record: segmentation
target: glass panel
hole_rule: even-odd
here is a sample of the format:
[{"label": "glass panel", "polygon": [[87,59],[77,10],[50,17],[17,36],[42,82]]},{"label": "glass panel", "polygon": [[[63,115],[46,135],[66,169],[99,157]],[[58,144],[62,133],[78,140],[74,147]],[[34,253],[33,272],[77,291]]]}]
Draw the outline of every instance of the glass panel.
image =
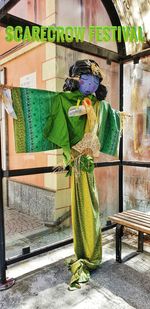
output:
[{"label": "glass panel", "polygon": [[122,26],[142,26],[144,34],[146,39],[146,43],[145,44],[134,42],[126,42],[126,44],[127,54],[134,53],[141,50],[144,46],[144,48],[149,47],[148,45],[148,41],[150,40],[150,29],[149,25],[150,11],[150,3],[149,1],[137,0],[123,0],[125,1],[119,0],[113,0],[113,2],[118,13]]},{"label": "glass panel", "polygon": [[42,22],[45,18],[46,5],[46,1],[44,0],[32,0],[28,1],[24,0],[20,0],[10,11],[9,9],[9,14],[13,15],[18,17],[29,21],[39,23],[37,24],[42,24]]},{"label": "glass panel", "polygon": [[46,174],[15,177],[9,178],[5,184],[5,194],[4,192],[5,200],[5,225],[7,258],[21,253],[22,248],[30,246],[31,250],[33,250],[69,238],[72,234],[71,230],[70,201],[70,184],[69,177],[65,177],[65,173],[55,173],[53,174]]},{"label": "glass panel", "polygon": [[[6,70],[7,74],[7,84],[16,87],[23,87],[32,88],[45,89],[45,80],[43,80],[41,72],[42,72],[42,65],[45,60],[45,46],[40,45],[33,49],[29,50],[25,54],[23,53],[12,59],[5,63]],[[48,161],[48,156],[46,152],[42,153],[22,154],[17,154],[15,151],[15,144],[14,135],[13,120],[9,115],[7,124],[7,117],[3,112],[2,127],[2,135],[3,149],[2,147],[3,165],[4,169],[8,168],[13,169],[28,168],[33,167],[48,166],[49,162]],[[6,160],[6,152],[8,156]],[[22,65],[24,63],[27,65]],[[8,131],[6,130],[8,126]]]},{"label": "glass panel", "polygon": [[98,191],[100,206],[101,221],[102,227],[106,226],[110,224],[108,217],[109,216],[119,212],[119,184],[118,186],[119,181],[118,176],[119,170],[117,166],[113,167],[109,167],[95,168],[95,174],[97,187]]},{"label": "glass panel", "polygon": [[[30,50],[24,54],[24,53],[5,63],[5,66],[7,70],[7,85],[20,86],[31,88],[45,89],[55,91],[62,91],[65,78],[68,76],[69,68],[76,60],[83,59],[87,59],[89,55],[71,50],[59,46],[55,51],[55,44],[50,45],[47,43]],[[47,166],[53,165],[57,165],[58,161],[54,159],[53,162],[49,159],[51,155],[47,152],[27,154],[17,154],[15,151],[15,147],[13,123],[12,118],[8,117],[8,135],[6,132],[6,120],[3,116],[3,123],[5,122],[3,137],[5,134],[6,138],[2,140],[6,143],[3,148],[3,152],[8,153],[7,164],[7,168],[12,169],[30,168],[34,167]],[[113,62],[109,66],[105,60],[97,57],[89,56],[92,60],[93,59],[99,63],[103,76],[103,84],[107,86],[108,90],[108,94],[106,99],[110,102],[113,108],[118,109],[119,107],[119,65]],[[110,156],[106,159],[107,156],[101,154],[100,159],[102,161],[110,161],[115,159]],[[49,54],[54,53],[55,58],[49,58]],[[58,150],[57,154],[61,155],[62,152]],[[22,66],[22,63],[26,63],[27,64]],[[45,57],[45,51],[46,53],[46,60]]]},{"label": "glass panel", "polygon": [[[9,13],[16,16],[41,25],[53,25],[65,27],[66,26],[86,26],[86,31],[84,40],[89,42],[88,28],[90,25],[99,26],[110,26],[112,25],[109,17],[101,1],[99,0],[91,1],[93,0],[82,0],[84,1],[76,0],[61,0],[49,1],[43,0],[41,1],[37,0],[33,0],[29,1],[21,0],[9,11]],[[96,42],[94,38],[91,42],[95,44],[113,51],[117,52],[117,47],[116,42]]]},{"label": "glass panel", "polygon": [[124,160],[150,161],[150,89],[149,85],[150,71],[150,57],[146,57],[141,59],[139,64],[135,64],[131,63],[125,64],[124,69],[124,110],[130,113],[132,117],[127,120],[124,130]]},{"label": "glass panel", "polygon": [[[4,185],[4,202],[6,245],[6,254],[8,258],[22,253],[22,249],[29,246],[31,251],[44,246],[72,237],[71,220],[71,205],[70,182],[69,177],[65,177],[65,173],[51,173],[47,174],[25,176],[13,177],[6,179]],[[108,216],[113,214],[119,211],[118,200],[118,167],[95,168],[96,182],[99,196],[101,220],[102,227],[109,225]]]},{"label": "glass panel", "polygon": [[129,166],[131,167],[124,167],[124,210],[133,209],[134,209],[145,212],[150,212],[150,168],[134,167]]},{"label": "glass panel", "polygon": [[[85,26],[86,28],[85,37],[85,41],[89,41],[89,26],[111,26],[112,24],[105,8],[100,0],[82,0],[84,1],[76,0],[57,0],[57,11],[56,24],[59,26]],[[94,37],[91,43],[93,43],[107,49],[117,52],[117,47],[116,42],[97,42]]]}]

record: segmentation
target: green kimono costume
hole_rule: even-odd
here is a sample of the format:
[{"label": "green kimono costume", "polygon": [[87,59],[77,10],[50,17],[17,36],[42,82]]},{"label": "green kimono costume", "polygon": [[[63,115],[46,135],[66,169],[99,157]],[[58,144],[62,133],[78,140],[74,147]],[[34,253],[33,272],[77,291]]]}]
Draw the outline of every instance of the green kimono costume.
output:
[{"label": "green kimono costume", "polygon": [[[72,147],[84,138],[87,119],[87,115],[72,117],[67,116],[69,108],[77,104],[78,99],[80,99],[80,105],[85,96],[79,91],[71,92],[63,92],[55,93],[50,91],[22,88],[14,88],[11,90],[14,109],[18,119],[14,121],[15,140],[16,146],[16,152],[32,152],[50,150],[58,148],[63,148],[66,165],[70,164],[71,168],[71,201],[73,235],[74,243],[75,258],[69,262],[69,267],[72,273],[72,277],[70,283],[70,289],[80,287],[80,282],[87,282],[90,276],[89,271],[99,266],[102,259],[102,253],[101,230],[99,215],[99,205],[95,182],[93,169],[94,165],[93,160],[89,155],[75,155],[73,161],[71,161],[71,155]],[[118,112],[111,108],[110,104],[105,101],[98,101],[94,95],[88,95],[96,114],[98,125],[97,135],[100,143],[100,151],[107,154],[113,155],[117,155],[120,132],[120,116]],[[79,169],[75,167],[79,164]],[[78,164],[78,157],[80,159]]]}]

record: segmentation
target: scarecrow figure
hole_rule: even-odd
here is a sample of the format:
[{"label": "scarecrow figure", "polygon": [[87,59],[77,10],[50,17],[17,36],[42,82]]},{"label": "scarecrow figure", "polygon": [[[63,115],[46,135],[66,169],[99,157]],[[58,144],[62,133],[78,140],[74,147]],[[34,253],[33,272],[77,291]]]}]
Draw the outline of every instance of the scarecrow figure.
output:
[{"label": "scarecrow figure", "polygon": [[[101,84],[103,78],[98,64],[92,60],[87,59],[85,60],[80,60],[70,67],[69,76],[65,81],[63,92],[54,92],[43,90],[16,87],[8,90],[11,94],[14,111],[17,117],[14,121],[14,125],[16,152],[32,152],[50,150],[62,147],[65,160],[65,165],[69,167],[69,173],[71,176],[71,199],[72,221],[75,257],[69,263],[69,268],[72,274],[69,289],[80,288],[80,283],[88,281],[90,277],[90,271],[100,266],[102,258],[102,247],[101,230],[99,214],[99,204],[94,175],[94,158],[99,155],[99,151],[111,155],[116,156],[118,152],[118,147],[120,136],[122,114],[118,111],[115,111],[105,99],[107,92],[106,87]],[[4,103],[8,103],[10,97],[10,93],[5,94]]]}]

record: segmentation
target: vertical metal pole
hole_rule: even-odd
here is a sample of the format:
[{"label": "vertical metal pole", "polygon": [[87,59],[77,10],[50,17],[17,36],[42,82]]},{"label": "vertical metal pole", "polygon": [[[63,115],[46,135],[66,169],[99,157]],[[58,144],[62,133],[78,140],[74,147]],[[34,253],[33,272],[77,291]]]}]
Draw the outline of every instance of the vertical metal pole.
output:
[{"label": "vertical metal pole", "polygon": [[14,285],[15,281],[13,278],[7,279],[6,278],[6,269],[5,250],[5,234],[4,215],[4,209],[3,190],[3,177],[2,160],[1,141],[1,120],[0,122],[0,291],[7,289]]},{"label": "vertical metal pole", "polygon": [[2,165],[1,148],[1,126],[0,128],[0,283],[3,284],[6,280],[6,272],[5,255],[5,240],[4,223],[4,217],[3,200],[3,176]]},{"label": "vertical metal pole", "polygon": [[143,252],[143,246],[144,234],[143,233],[139,231],[138,236],[138,250],[136,251],[140,252]]},{"label": "vertical metal pole", "polygon": [[[122,212],[123,210],[123,135],[120,140],[120,144],[119,157],[120,162],[119,171],[119,212]],[[120,63],[120,111],[123,111],[123,63]]]},{"label": "vertical metal pole", "polygon": [[120,263],[122,262],[121,254],[122,246],[122,242],[123,230],[123,226],[119,224],[117,224],[116,229],[116,261]]},{"label": "vertical metal pole", "polygon": [[[8,162],[8,115],[5,110],[4,105],[2,105],[2,110],[1,134],[1,155],[2,169],[4,170],[8,170],[9,165]],[[6,178],[3,178],[3,206],[5,210],[5,207],[9,207],[8,202],[8,178],[4,177]]]}]

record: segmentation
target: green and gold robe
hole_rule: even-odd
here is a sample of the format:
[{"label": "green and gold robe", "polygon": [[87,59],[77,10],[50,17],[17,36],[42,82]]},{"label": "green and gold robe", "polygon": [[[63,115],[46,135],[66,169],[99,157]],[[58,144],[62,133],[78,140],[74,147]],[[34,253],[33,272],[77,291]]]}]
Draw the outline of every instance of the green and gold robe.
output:
[{"label": "green and gold robe", "polygon": [[[72,161],[71,153],[73,146],[80,142],[84,137],[87,121],[87,115],[72,117],[67,116],[69,108],[76,105],[80,98],[80,105],[85,96],[79,91],[71,92],[53,92],[42,90],[23,88],[13,88],[11,91],[14,109],[18,119],[14,121],[15,140],[16,146],[16,152],[33,152],[51,150],[59,148],[63,148],[66,166],[70,164],[71,168],[71,199],[73,236],[74,242],[75,259],[72,259],[69,263],[69,267],[72,273],[70,288],[80,287],[80,282],[87,282],[90,276],[89,271],[101,265],[102,255],[101,228],[99,214],[99,205],[95,182],[93,169],[94,165],[93,160],[90,156],[85,154],[78,156],[77,152]],[[117,156],[120,134],[120,116],[119,112],[112,109],[109,103],[105,101],[98,101],[94,95],[87,96],[91,100],[97,119],[98,126],[97,131],[97,136],[100,143],[100,151],[107,154]],[[80,157],[80,161],[78,165],[78,157]]]}]

